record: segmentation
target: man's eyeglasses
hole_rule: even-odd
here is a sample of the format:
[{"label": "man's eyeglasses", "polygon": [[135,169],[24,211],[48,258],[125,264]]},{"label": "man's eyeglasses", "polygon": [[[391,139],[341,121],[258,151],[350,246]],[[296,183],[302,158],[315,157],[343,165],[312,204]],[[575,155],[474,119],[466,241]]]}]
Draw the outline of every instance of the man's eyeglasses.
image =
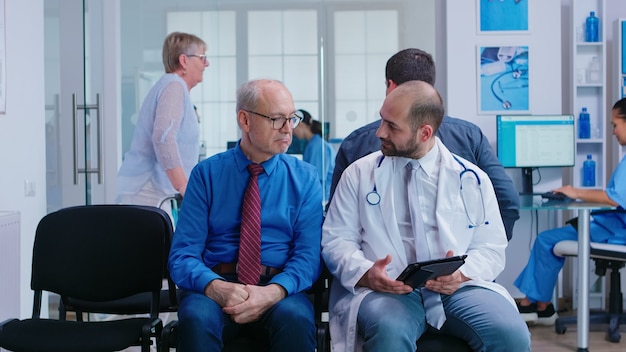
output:
[{"label": "man's eyeglasses", "polygon": [[196,57],[200,58],[203,63],[206,64],[208,61],[207,55],[198,55],[194,54],[190,55],[185,54],[186,56],[191,57]]},{"label": "man's eyeglasses", "polygon": [[281,116],[279,117],[272,117],[253,111],[245,109],[241,109],[247,112],[253,114],[269,119],[272,123],[272,128],[276,130],[282,129],[289,120],[290,126],[292,129],[297,127],[303,118],[294,113],[290,117],[286,118]]}]

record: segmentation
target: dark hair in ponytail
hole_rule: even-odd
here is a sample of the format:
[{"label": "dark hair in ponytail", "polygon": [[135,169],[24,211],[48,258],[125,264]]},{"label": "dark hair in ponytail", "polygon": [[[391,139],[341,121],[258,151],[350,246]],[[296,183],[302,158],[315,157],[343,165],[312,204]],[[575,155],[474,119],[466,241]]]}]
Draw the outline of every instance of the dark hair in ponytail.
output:
[{"label": "dark hair in ponytail", "polygon": [[626,98],[622,98],[622,99],[616,102],[612,109],[617,111],[619,117],[625,120],[626,120]]},{"label": "dark hair in ponytail", "polygon": [[322,124],[318,121],[313,119],[311,114],[307,111],[302,109],[300,109],[296,111],[299,112],[303,118],[302,122],[306,125],[309,126],[310,129],[313,134],[322,135]]}]

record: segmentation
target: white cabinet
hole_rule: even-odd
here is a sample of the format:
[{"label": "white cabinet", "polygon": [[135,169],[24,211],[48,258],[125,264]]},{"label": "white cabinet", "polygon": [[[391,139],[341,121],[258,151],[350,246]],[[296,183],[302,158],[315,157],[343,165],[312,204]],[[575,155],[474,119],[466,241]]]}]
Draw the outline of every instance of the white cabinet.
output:
[{"label": "white cabinet", "polygon": [[[614,76],[611,80],[610,84],[611,84],[615,93],[612,104],[621,99],[626,97],[626,18],[620,18],[615,21],[614,25],[613,42],[613,46],[615,50],[613,58],[615,63],[614,70]],[[608,136],[612,142],[613,158],[613,170],[626,153],[626,146],[621,146],[615,138],[611,138]],[[607,131],[611,132],[610,127]]]},{"label": "white cabinet", "polygon": [[[604,14],[606,10],[605,0],[577,0],[572,2],[572,71],[571,112],[576,118],[576,128],[577,132],[575,165],[572,169],[571,182],[575,187],[582,187],[582,165],[589,153],[596,162],[596,185],[592,188],[605,189],[607,179],[607,121],[608,117],[606,107],[607,96],[606,83],[606,51]],[[599,42],[585,42],[585,21],[592,10],[599,19]],[[590,114],[591,138],[578,138],[578,116],[584,106]]]}]

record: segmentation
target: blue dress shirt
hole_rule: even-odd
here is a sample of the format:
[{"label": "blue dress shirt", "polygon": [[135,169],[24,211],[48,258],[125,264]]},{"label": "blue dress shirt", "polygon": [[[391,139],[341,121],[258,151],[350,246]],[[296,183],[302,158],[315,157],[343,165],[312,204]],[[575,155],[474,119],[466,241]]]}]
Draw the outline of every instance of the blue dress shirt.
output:
[{"label": "blue dress shirt", "polygon": [[[192,171],[177,224],[169,259],[170,274],[176,284],[181,288],[203,293],[207,284],[220,276],[209,268],[221,263],[237,263],[239,245],[242,199],[250,177],[246,167],[250,162],[238,145],[234,148],[220,153],[199,163]],[[316,170],[313,166],[286,154],[278,154],[261,164],[265,170],[258,178],[261,201],[261,264],[283,270],[268,282],[281,285],[290,295],[310,288],[320,273],[322,210],[320,206],[322,193]]]},{"label": "blue dress shirt", "polygon": [[[479,127],[465,120],[445,116],[441,125],[436,134],[450,151],[477,165],[480,169],[487,173],[493,184],[508,239],[512,236],[514,223],[519,219],[519,208],[520,204],[518,193],[512,181],[493,152],[488,140]],[[337,184],[345,168],[353,162],[364,156],[380,149],[380,140],[375,134],[381,122],[380,118],[354,131],[343,141],[337,154],[330,193],[331,200]]]}]

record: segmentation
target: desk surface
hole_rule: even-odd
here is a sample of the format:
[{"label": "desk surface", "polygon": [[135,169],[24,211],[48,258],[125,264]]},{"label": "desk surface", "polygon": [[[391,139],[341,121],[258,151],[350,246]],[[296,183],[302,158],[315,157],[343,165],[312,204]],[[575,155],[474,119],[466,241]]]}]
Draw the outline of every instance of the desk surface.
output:
[{"label": "desk surface", "polygon": [[582,209],[597,210],[606,210],[615,209],[615,207],[608,204],[579,201],[568,201],[548,200],[543,198],[539,195],[519,195],[520,203],[520,210],[578,210]]}]

